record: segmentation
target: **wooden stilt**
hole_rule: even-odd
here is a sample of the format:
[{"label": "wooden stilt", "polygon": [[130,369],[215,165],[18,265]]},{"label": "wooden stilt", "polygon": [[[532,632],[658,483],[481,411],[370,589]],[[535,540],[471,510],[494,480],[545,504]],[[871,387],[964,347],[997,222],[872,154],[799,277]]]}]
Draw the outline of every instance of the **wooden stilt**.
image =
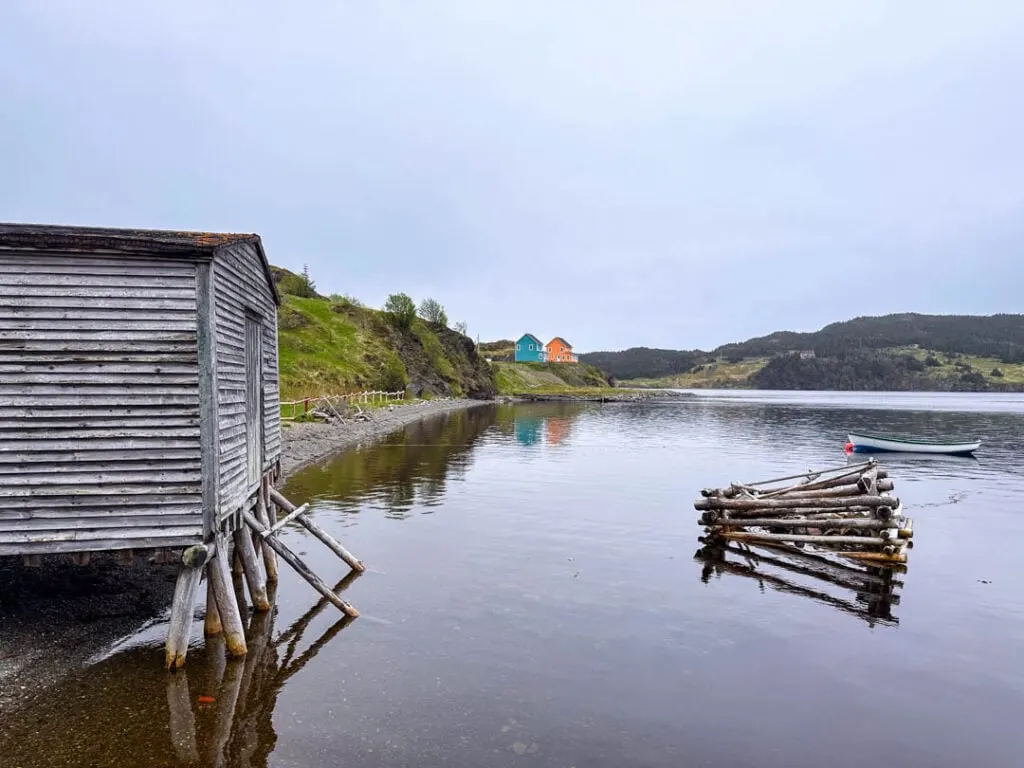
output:
[{"label": "wooden stilt", "polygon": [[[260,494],[257,505],[257,517],[268,527],[274,524],[276,516],[273,512],[275,508],[270,499],[270,478],[266,477],[261,484]],[[272,584],[278,582],[278,570],[277,555],[269,544],[261,540],[260,544],[268,582]]]},{"label": "wooden stilt", "polygon": [[185,662],[193,617],[193,611],[196,594],[202,574],[201,568],[193,567],[183,562],[178,575],[171,610],[170,621],[165,648],[165,669],[176,670],[184,666]]},{"label": "wooden stilt", "polygon": [[79,553],[72,553],[71,556],[72,563],[77,566],[82,567],[87,566],[90,561],[90,552],[81,552]]},{"label": "wooden stilt", "polygon": [[217,552],[207,566],[207,573],[214,595],[216,606],[223,630],[227,655],[233,657],[245,656],[247,649],[242,621],[234,591],[228,565],[226,540],[222,538],[218,542]]},{"label": "wooden stilt", "polygon": [[42,557],[38,554],[23,555],[23,566],[29,568],[37,568],[42,566]]},{"label": "wooden stilt", "polygon": [[[289,549],[275,536],[269,536],[264,539],[273,547],[279,556],[283,559],[303,578],[333,604],[349,616],[358,617],[359,613],[352,605],[338,596]],[[249,527],[258,532],[269,530],[249,512],[243,511],[243,518]]]},{"label": "wooden stilt", "polygon": [[265,612],[271,609],[267,593],[266,584],[252,540],[252,532],[248,529],[243,527],[234,532],[234,542],[243,565],[245,578],[255,612]]},{"label": "wooden stilt", "polygon": [[[298,521],[353,569],[359,572],[365,571],[365,565],[357,558],[349,552],[335,539],[306,515],[298,515]],[[271,499],[289,513],[296,511],[296,506],[289,501],[274,489],[270,489]]]},{"label": "wooden stilt", "polygon": [[125,549],[123,550],[118,550],[116,557],[117,564],[121,566],[133,566],[135,554],[132,549]]},{"label": "wooden stilt", "polygon": [[204,621],[204,636],[211,637],[219,635],[223,632],[223,628],[217,606],[212,581],[207,573],[206,585],[207,585],[206,605]]},{"label": "wooden stilt", "polygon": [[236,544],[232,549],[232,574],[239,576],[244,575],[244,566],[241,559],[241,555]]}]

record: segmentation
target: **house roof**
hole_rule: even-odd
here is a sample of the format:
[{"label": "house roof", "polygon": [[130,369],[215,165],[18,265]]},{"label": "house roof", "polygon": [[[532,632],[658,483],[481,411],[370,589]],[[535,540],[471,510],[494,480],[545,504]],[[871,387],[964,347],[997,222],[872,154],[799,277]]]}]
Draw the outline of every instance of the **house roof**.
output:
[{"label": "house roof", "polygon": [[520,337],[519,342],[527,338],[532,340],[536,344],[542,347],[544,346],[542,342],[534,335],[529,333],[525,333]]},{"label": "house roof", "polygon": [[76,252],[116,251],[160,255],[185,254],[199,252],[214,256],[220,249],[241,243],[253,243],[260,257],[264,273],[276,303],[281,303],[259,235],[253,234],[107,228],[0,223],[0,247],[28,249],[59,249]]},{"label": "house roof", "polygon": [[548,345],[555,343],[557,341],[562,343],[566,348],[572,349],[572,345],[567,342],[564,338],[560,337],[554,337]]}]

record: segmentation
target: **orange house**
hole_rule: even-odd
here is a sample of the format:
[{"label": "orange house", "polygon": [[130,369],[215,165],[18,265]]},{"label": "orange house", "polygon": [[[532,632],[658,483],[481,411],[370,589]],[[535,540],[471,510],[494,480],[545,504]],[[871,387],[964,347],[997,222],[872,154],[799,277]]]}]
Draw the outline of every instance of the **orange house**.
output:
[{"label": "orange house", "polygon": [[548,362],[561,362],[570,363],[578,362],[578,358],[573,353],[571,345],[561,337],[555,337],[546,346],[546,356]]}]

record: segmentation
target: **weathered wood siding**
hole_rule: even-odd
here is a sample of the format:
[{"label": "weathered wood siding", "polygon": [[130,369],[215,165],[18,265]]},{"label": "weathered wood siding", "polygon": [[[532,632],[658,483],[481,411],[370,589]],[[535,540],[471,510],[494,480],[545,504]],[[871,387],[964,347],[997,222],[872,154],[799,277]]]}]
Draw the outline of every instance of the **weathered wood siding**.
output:
[{"label": "weathered wood siding", "polygon": [[124,255],[80,255],[0,249],[0,555],[185,545],[202,539],[202,521],[197,350],[196,267],[195,262]]},{"label": "weathered wood siding", "polygon": [[262,384],[263,400],[262,471],[270,467],[280,454],[280,434],[276,318],[276,305],[257,250],[252,244],[242,243],[217,251],[213,262],[220,463],[220,512],[225,513],[236,510],[254,488],[249,481],[246,412],[246,318],[257,318],[262,332]]}]

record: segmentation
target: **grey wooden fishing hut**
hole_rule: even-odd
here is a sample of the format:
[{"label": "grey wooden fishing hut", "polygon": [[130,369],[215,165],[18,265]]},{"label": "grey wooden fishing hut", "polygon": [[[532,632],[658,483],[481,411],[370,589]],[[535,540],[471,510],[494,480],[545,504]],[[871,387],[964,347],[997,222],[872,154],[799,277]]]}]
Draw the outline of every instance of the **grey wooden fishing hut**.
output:
[{"label": "grey wooden fishing hut", "polygon": [[195,596],[203,570],[208,574],[207,633],[225,632],[229,653],[246,653],[239,612],[229,581],[229,556],[242,564],[256,610],[269,609],[264,578],[276,579],[275,538],[253,536],[245,526],[266,532],[275,518],[271,494],[290,506],[273,487],[281,453],[276,317],[278,297],[259,235],[0,224],[0,556],[21,556],[28,560],[69,553],[85,562],[95,551],[184,551],[170,622],[167,665],[183,665]]}]

